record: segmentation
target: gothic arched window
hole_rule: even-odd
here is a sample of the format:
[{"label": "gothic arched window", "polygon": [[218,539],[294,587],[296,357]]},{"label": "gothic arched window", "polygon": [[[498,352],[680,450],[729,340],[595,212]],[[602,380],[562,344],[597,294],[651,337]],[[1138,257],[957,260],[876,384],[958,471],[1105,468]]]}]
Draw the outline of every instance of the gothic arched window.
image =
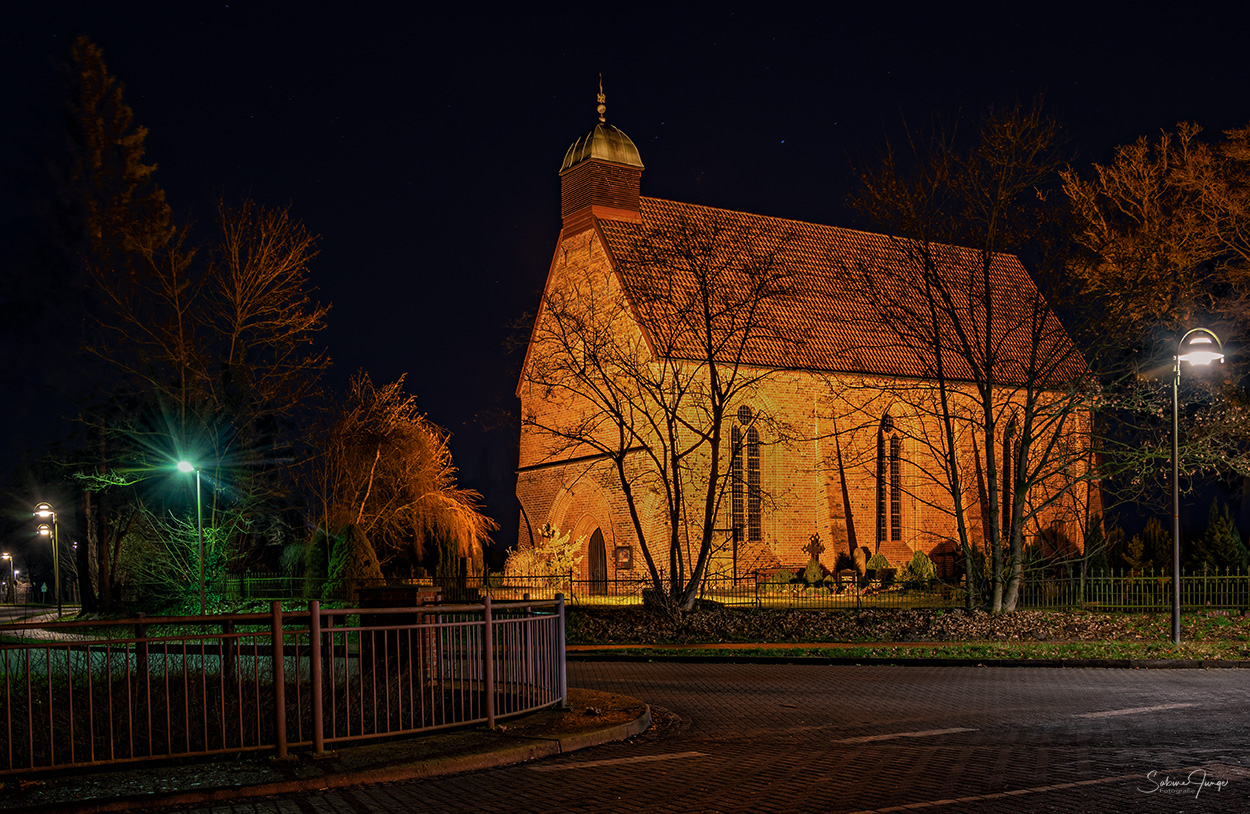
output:
[{"label": "gothic arched window", "polygon": [[740,539],[751,541],[762,541],[762,523],[761,518],[762,488],[760,472],[760,450],[759,435],[753,424],[753,415],[749,406],[743,405],[737,411],[738,423],[733,426],[731,432],[731,495],[733,528],[741,535]]},{"label": "gothic arched window", "polygon": [[878,547],[887,540],[902,541],[902,442],[891,417],[888,413],[882,418],[879,428],[877,443],[877,493],[876,498],[877,520],[877,539]]},{"label": "gothic arched window", "polygon": [[1000,488],[1002,496],[1002,516],[999,521],[1005,537],[1009,538],[1011,530],[1012,512],[1015,483],[1015,454],[1018,448],[1015,438],[1016,428],[1016,422],[1014,416],[1008,421],[1003,435],[1002,450],[1002,466],[1000,482]]}]

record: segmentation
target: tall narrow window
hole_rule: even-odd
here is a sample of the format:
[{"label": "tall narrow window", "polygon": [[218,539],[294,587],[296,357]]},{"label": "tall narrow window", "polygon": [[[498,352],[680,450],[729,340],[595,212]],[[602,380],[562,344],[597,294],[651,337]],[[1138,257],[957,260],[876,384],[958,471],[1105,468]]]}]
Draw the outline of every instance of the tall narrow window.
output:
[{"label": "tall narrow window", "polygon": [[731,432],[731,484],[732,522],[742,539],[753,541],[762,541],[762,491],[760,461],[760,444],[758,431],[752,426],[753,414],[749,406],[743,405],[737,411],[738,425],[733,426]]},{"label": "tall narrow window", "polygon": [[1011,528],[1014,490],[1015,486],[1015,466],[1014,455],[1016,448],[1014,437],[1016,430],[1016,424],[1013,416],[1007,423],[1003,438],[1002,451],[1002,466],[1000,484],[1002,496],[1002,516],[999,521],[1005,538],[1010,538]]},{"label": "tall narrow window", "polygon": [[762,499],[760,464],[760,447],[758,431],[754,427],[750,427],[747,432],[747,441],[746,445],[747,455],[747,539],[751,541],[758,541],[762,539],[761,507]]},{"label": "tall narrow window", "polygon": [[877,539],[878,546],[888,540],[901,541],[903,537],[902,526],[902,443],[891,416],[886,414],[880,423],[877,441],[877,466],[876,493]]},{"label": "tall narrow window", "polygon": [[891,541],[902,541],[902,526],[901,522],[902,506],[901,459],[901,440],[897,435],[892,435],[890,442],[891,500],[890,498]]},{"label": "tall narrow window", "polygon": [[736,540],[744,540],[745,528],[744,500],[743,445],[742,429],[737,425],[733,425],[731,432],[731,468],[732,524]]}]

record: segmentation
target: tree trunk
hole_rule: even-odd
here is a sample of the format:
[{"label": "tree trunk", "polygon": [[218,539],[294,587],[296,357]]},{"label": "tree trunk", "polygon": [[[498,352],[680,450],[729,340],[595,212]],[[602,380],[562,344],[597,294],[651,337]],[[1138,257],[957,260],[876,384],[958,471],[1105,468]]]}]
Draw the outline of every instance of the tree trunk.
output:
[{"label": "tree trunk", "polygon": [[84,511],[87,531],[86,544],[77,547],[75,554],[82,611],[88,613],[97,613],[100,609],[91,579],[91,552],[98,536],[98,528],[96,514],[96,505],[91,491],[87,489],[84,493]]}]

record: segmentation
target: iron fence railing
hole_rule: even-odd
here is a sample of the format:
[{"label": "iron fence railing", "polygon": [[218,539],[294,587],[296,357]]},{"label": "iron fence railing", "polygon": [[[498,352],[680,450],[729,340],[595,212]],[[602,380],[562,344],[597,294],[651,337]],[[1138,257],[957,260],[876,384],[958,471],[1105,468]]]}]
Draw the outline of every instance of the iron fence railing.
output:
[{"label": "iron fence railing", "polygon": [[[1031,580],[1025,581],[1021,595],[1021,605],[1028,608],[1047,609],[1083,608],[1119,611],[1156,612],[1170,610],[1173,592],[1171,575],[1147,571],[1110,573]],[[1181,575],[1181,609],[1250,609],[1250,574],[1213,570]]]},{"label": "iron fence railing", "polygon": [[[738,577],[708,577],[701,586],[700,598],[727,606],[824,610],[840,610],[866,608],[959,608],[967,605],[967,588],[960,582],[934,581],[921,585],[886,578],[830,578],[817,585],[773,581],[753,575]],[[1171,574],[1124,572],[1084,575],[1028,574],[1022,584],[1019,607],[1033,609],[1097,609],[1139,612],[1165,612],[1171,608]],[[525,593],[535,596],[551,596],[556,590],[566,595],[571,606],[624,606],[644,604],[652,590],[651,581],[639,578],[598,580],[533,578],[497,580],[480,589],[497,598],[513,598]],[[1238,608],[1250,610],[1250,574],[1215,570],[1181,575],[1181,604],[1185,610]]]},{"label": "iron fence railing", "polygon": [[[963,607],[968,603],[963,581],[934,581],[921,586],[887,578],[829,577],[817,585],[776,581],[764,573],[738,576],[708,576],[701,587],[701,598],[728,606],[837,610],[870,607],[888,608]],[[406,580],[406,584],[436,588],[444,601],[477,602],[488,596],[497,601],[516,601],[526,596],[548,600],[561,593],[570,606],[633,606],[646,604],[653,588],[649,579],[639,576],[584,580],[568,575],[511,576],[478,574],[460,578]],[[1171,609],[1171,575],[1167,573],[1117,571],[1085,575],[1028,573],[1021,587],[1020,607],[1041,609],[1098,608],[1120,611],[1156,612]],[[1233,571],[1207,570],[1181,576],[1182,604],[1185,608],[1250,608],[1250,575]],[[307,596],[303,578],[246,574],[232,575],[215,583],[221,594],[233,599],[296,599]],[[373,586],[364,583],[349,590],[351,602],[357,598],[359,589]]]},{"label": "iron fence railing", "polygon": [[493,727],[496,719],[566,702],[563,598],[551,600],[453,605],[394,608],[324,609],[314,600],[306,611],[285,614],[275,601],[269,614],[256,614],[0,625],[0,691],[6,714],[0,722],[0,775],[33,770],[259,750],[285,756],[290,748],[309,746],[320,755],[328,744],[482,723]]}]

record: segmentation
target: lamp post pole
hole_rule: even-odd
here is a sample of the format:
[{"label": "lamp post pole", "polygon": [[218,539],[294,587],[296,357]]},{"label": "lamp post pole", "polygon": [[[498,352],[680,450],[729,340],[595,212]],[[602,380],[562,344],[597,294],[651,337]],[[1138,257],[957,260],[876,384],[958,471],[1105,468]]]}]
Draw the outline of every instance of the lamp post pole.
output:
[{"label": "lamp post pole", "polygon": [[1179,498],[1179,400],[1178,394],[1182,361],[1205,366],[1214,361],[1224,362],[1222,344],[1215,333],[1205,328],[1193,328],[1186,332],[1178,342],[1172,386],[1172,499],[1173,521],[1172,582],[1172,643],[1179,646],[1181,635],[1181,590]]},{"label": "lamp post pole", "polygon": [[1172,386],[1172,496],[1173,522],[1172,571],[1172,602],[1171,615],[1172,643],[1179,646],[1181,633],[1180,612],[1181,593],[1180,584],[1180,532],[1179,509],[1179,446],[1178,393],[1180,377],[1180,354],[1178,346],[1178,353],[1175,360],[1175,368]]},{"label": "lamp post pole", "polygon": [[178,462],[177,467],[181,472],[187,473],[194,472],[196,480],[197,535],[198,541],[199,581],[200,615],[206,615],[204,569],[204,543],[202,513],[201,482],[201,468],[185,460]]},{"label": "lamp post pole", "polygon": [[196,488],[197,522],[199,573],[200,615],[205,615],[204,555],[204,541],[202,517],[201,482],[200,468],[196,468]]},{"label": "lamp post pole", "polygon": [[8,582],[8,598],[11,603],[15,604],[15,577],[14,560],[11,555],[7,553],[3,553],[0,557],[0,559],[8,560],[10,565],[10,578]]},{"label": "lamp post pole", "polygon": [[[50,518],[52,522],[50,530],[53,547],[54,584],[57,603],[58,619],[63,615],[59,569],[59,559],[58,520],[57,515],[50,503],[42,502],[35,507],[35,515],[42,518]],[[41,534],[48,535],[48,524],[41,524],[39,530]]]}]

